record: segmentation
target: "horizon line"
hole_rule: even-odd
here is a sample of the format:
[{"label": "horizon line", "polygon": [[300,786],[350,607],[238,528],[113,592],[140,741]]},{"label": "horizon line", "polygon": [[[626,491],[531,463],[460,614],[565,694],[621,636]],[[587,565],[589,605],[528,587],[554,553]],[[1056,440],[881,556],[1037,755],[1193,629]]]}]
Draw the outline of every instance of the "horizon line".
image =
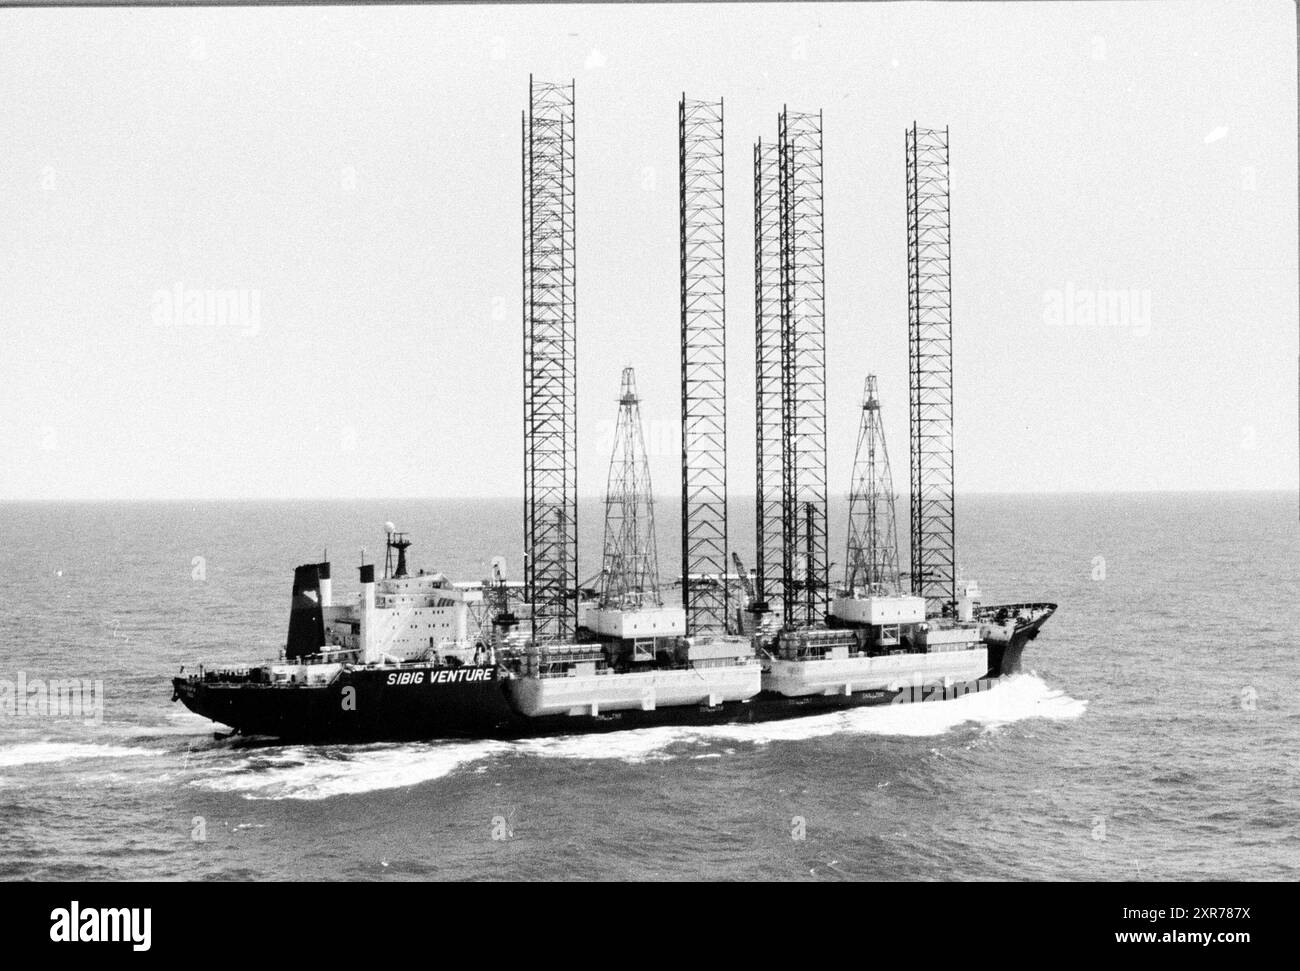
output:
[{"label": "horizon line", "polygon": [[[524,502],[523,495],[425,495],[319,496],[173,496],[113,497],[0,497],[0,504],[191,503],[325,502],[491,501]],[[1281,493],[1300,495],[1300,485],[1251,488],[1207,488],[1072,490],[976,490],[956,493],[955,498],[982,496],[1098,496],[1148,495],[1255,495]],[[598,492],[577,495],[579,501],[604,501],[606,497]],[[654,493],[654,498],[680,499],[679,493]],[[755,493],[733,493],[737,498],[754,499]],[[832,493],[828,498],[848,498],[849,492]],[[898,494],[897,499],[906,501],[906,495]]]}]

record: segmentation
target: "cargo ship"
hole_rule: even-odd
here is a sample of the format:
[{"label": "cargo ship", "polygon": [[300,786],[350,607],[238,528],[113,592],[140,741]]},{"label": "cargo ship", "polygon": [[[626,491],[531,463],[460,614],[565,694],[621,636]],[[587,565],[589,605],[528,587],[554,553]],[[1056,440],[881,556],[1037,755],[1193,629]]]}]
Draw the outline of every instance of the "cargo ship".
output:
[{"label": "cargo ship", "polygon": [[926,617],[921,597],[847,596],[836,598],[825,629],[686,638],[683,608],[669,605],[616,613],[585,605],[580,639],[564,644],[528,644],[511,589],[500,579],[455,583],[439,572],[407,571],[408,535],[391,530],[385,538],[391,564],[377,580],[373,563],[359,567],[360,593],[344,603],[334,603],[330,562],[303,564],[294,571],[287,640],[281,659],[240,668],[205,668],[173,679],[173,700],[241,735],[320,743],[457,738],[515,738],[665,725],[703,725],[787,718],[867,705],[946,700],[991,687],[1000,677],[1018,670],[1022,652],[1056,607],[1048,602],[981,606],[971,586],[952,617]]}]

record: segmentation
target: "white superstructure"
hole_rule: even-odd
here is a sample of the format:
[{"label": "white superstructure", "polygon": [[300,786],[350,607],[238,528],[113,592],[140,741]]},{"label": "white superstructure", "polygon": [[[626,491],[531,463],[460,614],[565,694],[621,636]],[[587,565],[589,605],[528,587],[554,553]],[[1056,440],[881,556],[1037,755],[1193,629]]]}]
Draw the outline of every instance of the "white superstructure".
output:
[{"label": "white superstructure", "polygon": [[579,626],[586,628],[596,635],[621,640],[684,636],[686,632],[685,610],[680,607],[649,605],[634,609],[624,609],[616,607],[605,607],[592,603],[585,603],[579,606]]},{"label": "white superstructure", "polygon": [[457,586],[441,574],[422,574],[363,583],[357,602],[322,607],[327,651],[357,651],[361,663],[375,663],[387,660],[408,660],[474,653],[469,613],[470,604],[482,601],[482,590]]},{"label": "white superstructure", "polygon": [[832,599],[830,613],[840,619],[852,623],[871,625],[888,625],[925,622],[925,602],[923,598],[908,595],[892,596],[864,596],[842,595]]},{"label": "white superstructure", "polygon": [[[360,566],[360,591],[352,602],[335,604],[327,568],[318,589],[323,637],[319,660],[375,664],[420,660],[446,660],[467,661],[482,650],[482,638],[471,618],[470,607],[484,600],[481,584],[455,584],[440,572],[407,574],[404,551],[411,545],[405,534],[395,532],[389,524],[387,539],[389,555],[384,577],[376,581],[374,564]],[[398,553],[395,568],[390,554]]]}]

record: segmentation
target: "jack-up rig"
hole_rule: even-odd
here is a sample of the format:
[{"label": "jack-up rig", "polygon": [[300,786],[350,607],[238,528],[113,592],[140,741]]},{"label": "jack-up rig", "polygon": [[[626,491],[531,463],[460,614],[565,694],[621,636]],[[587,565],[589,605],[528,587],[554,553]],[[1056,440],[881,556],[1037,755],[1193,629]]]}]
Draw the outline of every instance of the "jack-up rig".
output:
[{"label": "jack-up rig", "polygon": [[774,140],[757,140],[753,151],[756,474],[755,570],[747,574],[728,536],[724,127],[723,100],[678,100],[680,301],[681,605],[666,601],[660,581],[653,494],[633,368],[623,369],[608,480],[601,570],[594,586],[578,584],[575,87],[531,80],[522,125],[522,222],[524,567],[522,583],[507,581],[504,561],[494,560],[489,580],[455,583],[440,573],[408,573],[409,536],[387,524],[384,576],[363,561],[356,599],[334,603],[328,562],[305,564],[295,571],[288,637],[280,660],[252,667],[208,669],[172,680],[175,699],[242,734],[320,741],[450,737],[510,737],[674,724],[766,720],[871,704],[950,697],[985,688],[1018,668],[1021,651],[1055,609],[1049,602],[982,606],[975,584],[958,585],[955,545],[948,131],[913,126],[906,133],[908,273],[910,565],[900,572],[894,494],[875,375],[867,375],[851,484],[843,582],[832,585],[828,558],[827,369],[822,114],[781,108]]}]

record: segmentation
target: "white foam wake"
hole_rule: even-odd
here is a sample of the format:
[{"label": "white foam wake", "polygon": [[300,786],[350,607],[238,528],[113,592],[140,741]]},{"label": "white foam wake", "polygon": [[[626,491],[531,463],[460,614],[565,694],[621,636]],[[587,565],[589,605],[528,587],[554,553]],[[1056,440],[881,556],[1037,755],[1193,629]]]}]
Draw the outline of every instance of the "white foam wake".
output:
[{"label": "white foam wake", "polygon": [[43,742],[23,743],[0,747],[0,767],[7,768],[34,764],[57,763],[83,759],[118,758],[132,756],[156,756],[162,754],[160,750],[144,748],[85,743],[55,742]]},{"label": "white foam wake", "polygon": [[214,791],[238,793],[249,799],[285,799],[314,800],[411,786],[445,777],[462,766],[510,750],[507,742],[445,742],[395,745],[354,746],[325,750],[297,746],[260,751],[224,768],[218,776],[195,780],[194,785]]},{"label": "white foam wake", "polygon": [[[1057,721],[1078,718],[1088,705],[1048,686],[1034,674],[1021,674],[1000,683],[991,689],[951,700],[860,708],[848,711],[772,722],[701,727],[661,727],[604,733],[528,739],[517,742],[446,742],[317,748],[297,746],[256,750],[191,784],[216,791],[238,793],[249,799],[319,799],[406,787],[443,778],[468,765],[500,756],[531,758],[619,761],[628,764],[671,760],[683,755],[700,759],[702,750],[722,742],[723,752],[705,751],[702,757],[718,757],[735,751],[724,746],[737,743],[760,746],[776,742],[794,742],[844,734],[934,738],[966,724],[991,732],[1013,722],[1039,718]],[[219,755],[224,760],[234,754],[226,750]]]},{"label": "white foam wake", "polygon": [[632,763],[672,758],[671,745],[707,745],[717,740],[762,745],[779,741],[800,741],[841,734],[917,737],[939,736],[968,723],[990,732],[1010,723],[1035,718],[1066,720],[1082,716],[1088,703],[1068,697],[1063,691],[1051,688],[1034,674],[1020,674],[999,683],[990,689],[947,700],[864,707],[831,713],[751,724],[735,724],[693,728],[668,727],[634,730],[601,735],[580,735],[530,740],[519,743],[516,748],[533,756],[556,758],[613,759]]},{"label": "white foam wake", "polygon": [[1057,721],[1077,718],[1084,714],[1088,702],[1070,698],[1062,691],[1051,688],[1034,674],[1018,674],[989,689],[942,701],[927,701],[860,708],[823,716],[754,725],[721,726],[719,730],[723,737],[760,743],[781,740],[797,740],[841,733],[912,737],[932,737],[942,735],[964,725],[977,725],[987,732],[1018,721],[1041,718]]}]

